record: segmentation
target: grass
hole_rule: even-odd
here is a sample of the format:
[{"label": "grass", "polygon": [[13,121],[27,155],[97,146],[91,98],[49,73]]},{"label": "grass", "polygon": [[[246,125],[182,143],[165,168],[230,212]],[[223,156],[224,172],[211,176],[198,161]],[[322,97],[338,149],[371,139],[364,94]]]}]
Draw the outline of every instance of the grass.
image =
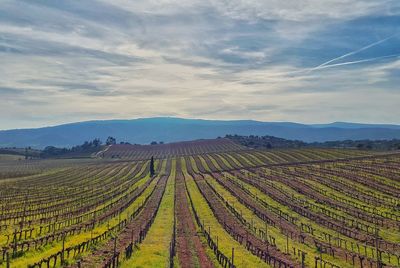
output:
[{"label": "grass", "polygon": [[238,267],[247,267],[251,268],[256,267],[270,267],[262,261],[257,257],[253,255],[245,249],[245,247],[232,238],[222,227],[214,216],[211,210],[206,201],[198,189],[192,177],[191,177],[186,174],[187,180],[187,186],[194,203],[195,208],[198,213],[200,218],[205,224],[206,228],[210,227],[211,233],[215,241],[218,236],[218,242],[219,248],[226,256],[231,257],[232,248],[236,249],[235,250],[235,260],[234,264]]},{"label": "grass", "polygon": [[252,153],[244,153],[244,156],[250,158],[259,165],[264,165],[265,163],[258,158]]},{"label": "grass", "polygon": [[[333,230],[318,224],[317,223],[294,212],[289,208],[281,204],[270,197],[255,187],[239,180],[236,178],[230,177],[234,180],[242,185],[252,193],[265,202],[276,207],[278,207],[283,211],[299,219],[298,225],[302,222],[311,226],[315,229],[314,236],[324,241],[324,238],[322,232],[328,233],[334,237],[339,237],[348,241],[349,242],[357,243],[361,245],[362,243],[351,238],[342,235]],[[298,198],[307,200],[312,203],[316,205],[321,206],[329,210],[334,210],[333,208],[321,205],[303,195],[299,194],[289,187],[279,182],[273,182],[276,186],[280,187],[290,194],[294,194]],[[367,255],[372,258],[372,247],[368,246]],[[337,263],[341,260],[336,258],[337,259],[332,259],[332,262]],[[346,267],[344,261],[341,267]],[[385,262],[387,261],[386,256],[383,256]]]},{"label": "grass", "polygon": [[[169,246],[173,230],[174,208],[174,193],[176,166],[176,161],[181,161],[182,169],[187,179],[187,185],[196,210],[207,229],[210,227],[213,240],[218,242],[220,250],[227,256],[231,257],[232,247],[235,247],[235,266],[240,267],[269,267],[248,251],[228,234],[220,224],[197,187],[192,177],[187,174],[186,162],[191,163],[194,171],[200,172],[192,156],[174,158],[172,172],[168,179],[165,193],[161,200],[160,208],[146,238],[129,260],[122,259],[121,267],[167,267],[169,263]],[[41,174],[31,175],[20,174],[19,177],[1,179],[0,186],[15,183],[15,187],[22,187],[24,182],[32,184],[32,190],[43,190],[45,197],[54,189],[54,193],[77,189],[76,193],[83,195],[86,190],[103,186],[102,194],[107,194],[124,189],[123,193],[98,203],[83,215],[104,207],[150,179],[148,175],[131,186],[132,180],[129,176],[135,169],[135,163],[141,167],[135,178],[145,171],[147,161],[139,162],[125,162],[113,164],[104,161],[104,165],[89,169],[86,177],[81,174],[86,168],[75,169],[72,165],[56,165],[43,168],[38,166],[27,167],[27,171],[39,169]],[[210,154],[208,157],[218,170],[222,168],[218,163],[224,163],[228,168],[232,165],[249,166],[266,162],[281,162],[320,159],[329,159],[347,156],[359,156],[367,153],[354,151],[316,150],[306,149],[302,151],[274,150],[267,152],[245,152]],[[361,244],[363,243],[339,234],[334,230],[300,215],[292,210],[290,206],[285,206],[255,187],[226,173],[230,180],[239,183],[252,193],[254,201],[265,202],[298,219],[296,224],[299,228],[302,222],[315,228],[314,237],[325,242],[324,233],[344,239],[348,242]],[[66,238],[66,247],[77,245],[107,231],[108,227],[115,226],[121,220],[126,219],[151,192],[158,183],[156,178],[138,199],[120,214],[98,225],[93,229]],[[211,175],[203,174],[212,187],[250,223],[257,229],[265,230],[265,223],[250,210],[240,203],[227,189],[222,187]],[[320,208],[350,218],[354,217],[343,209],[335,208],[322,204],[282,182],[268,180],[264,182],[270,187],[275,186],[292,196],[310,203],[309,209],[316,213],[321,213]],[[374,206],[358,199],[350,193],[344,193],[317,180],[310,180],[305,177],[298,179],[317,190],[324,190],[323,196],[334,197],[343,203],[374,208]],[[47,257],[61,250],[62,242],[54,242],[37,250],[32,249],[11,261],[11,267],[21,268]],[[349,188],[353,188],[361,193],[369,193],[391,199],[391,195],[350,179],[339,176],[329,175],[333,183],[340,181]],[[292,246],[307,252],[306,263],[307,267],[314,267],[314,256],[321,256],[311,241],[308,245],[299,243],[295,240],[289,239],[289,253],[293,255]],[[379,175],[361,171],[354,171],[354,176],[363,176],[368,180],[378,182],[399,189],[400,183],[383,174]],[[291,176],[284,169],[294,172],[301,168],[307,173],[307,166],[258,168],[266,176],[276,173],[290,180]],[[286,236],[280,232],[278,220],[277,227],[268,226],[268,234],[274,237],[277,246],[282,252],[286,252]],[[400,232],[391,227],[381,229],[379,235],[385,240],[400,244]],[[16,169],[23,161],[11,161],[23,156],[0,154],[0,160],[3,166],[9,166]],[[199,235],[207,254],[217,268],[219,265],[214,254],[210,249],[197,226]],[[337,256],[333,258],[323,253],[323,258],[344,268],[352,266]],[[102,247],[107,239],[75,258],[70,257],[67,262],[73,265],[78,258],[89,256],[95,248]],[[349,172],[348,163],[336,162],[327,164],[327,168],[339,171],[343,168]],[[0,232],[0,247],[6,243],[6,234],[13,232],[14,226]],[[381,160],[360,160],[356,163],[361,166],[373,166],[375,161],[385,164],[385,159]],[[48,206],[56,205],[62,202],[72,201],[81,196],[70,195],[64,199],[56,200]],[[396,215],[400,214],[387,205],[375,207],[378,212],[388,211]],[[156,168],[161,166],[160,174],[165,173],[167,160],[156,160]],[[203,156],[199,155],[200,162],[208,172],[210,170]],[[30,208],[47,207],[46,203],[34,202]],[[59,171],[66,172],[65,180],[56,180]],[[193,252],[195,266],[200,266],[196,252]],[[179,258],[175,255],[173,267],[179,267]],[[372,247],[367,245],[367,256],[372,257]],[[189,241],[190,250],[195,251],[192,241]],[[35,220],[31,227],[38,227],[39,223]],[[383,254],[383,261],[388,264],[388,258]],[[367,220],[356,219],[371,226]],[[32,239],[39,235],[34,231]],[[33,196],[33,201],[37,201],[38,196]],[[4,262],[0,261],[0,267],[5,266]],[[102,172],[97,174],[97,167]],[[392,256],[391,265],[395,262]],[[92,200],[97,200],[95,195]],[[365,254],[362,247],[361,253]],[[115,171],[122,167],[120,171]]]},{"label": "grass", "polygon": [[[223,196],[225,201],[226,201],[236,209],[245,218],[247,222],[251,222],[255,228],[262,230],[266,230],[266,226],[264,221],[257,217],[252,211],[242,204],[227,190],[222,186],[214,179],[210,176],[206,175],[207,180],[217,192]],[[321,255],[315,251],[317,250],[313,247],[308,247],[289,238],[289,253],[292,253],[292,248],[293,246],[307,253],[306,262],[311,268],[314,263],[314,256],[318,256]],[[286,236],[280,232],[278,228],[268,225],[268,234],[274,237],[278,249],[282,252],[286,252],[287,248],[286,240]],[[337,259],[331,258],[329,255],[323,254],[324,259],[337,263]],[[340,267],[351,267],[344,262],[340,262]]]},{"label": "grass", "polygon": [[169,246],[173,230],[174,206],[174,189],[176,168],[176,160],[173,160],[171,174],[168,179],[164,195],[161,201],[160,207],[154,222],[150,228],[149,232],[137,251],[135,251],[131,258],[122,262],[121,266],[122,268],[139,267],[168,267],[169,263]]},{"label": "grass", "polygon": [[215,154],[214,156],[215,158],[219,158],[225,165],[227,168],[232,169],[234,168],[230,165],[230,164],[224,157],[219,154]]},{"label": "grass", "polygon": [[25,158],[25,157],[21,155],[5,154],[0,154],[0,161],[5,160],[24,160]]},{"label": "grass", "polygon": [[206,171],[207,172],[211,172],[211,170],[209,166],[207,164],[205,160],[202,156],[198,156],[199,161],[200,159],[201,164],[204,168]]},{"label": "grass", "polygon": [[[207,245],[207,241],[205,237],[201,235],[199,235],[200,240],[205,250],[206,254],[211,261],[214,265],[215,267],[219,267],[219,263],[210,247]],[[189,203],[189,207],[191,214],[192,219],[195,224],[197,233],[199,234],[201,233],[201,229],[197,224],[195,219],[193,210],[190,204]],[[187,174],[185,175],[186,177],[188,173],[187,173],[186,162],[184,157],[181,157],[180,162],[181,160],[181,166],[183,174]],[[192,257],[193,256],[195,256],[195,260],[196,266],[194,267],[199,267],[198,263],[199,261],[198,256],[196,252],[193,252]],[[190,202],[189,199],[188,193],[186,193],[187,202]],[[177,266],[179,266],[177,262],[180,260],[176,260],[178,261],[173,264]],[[195,249],[192,245],[192,251]]]},{"label": "grass", "polygon": [[[28,264],[32,264],[61,250],[62,248],[62,242],[57,242],[59,243],[54,242],[44,247],[37,251],[33,252],[32,251],[27,253],[21,258],[16,259],[11,262],[11,267],[16,268],[22,267],[25,268]],[[108,221],[97,226],[91,231],[83,232],[72,237],[68,237],[66,240],[65,247],[68,247],[79,244],[105,232],[108,228],[108,226],[113,226],[117,224],[119,220],[118,215]],[[126,219],[129,213],[135,210],[145,199],[151,192],[157,183],[155,179],[146,189],[143,194],[136,199],[121,215],[121,220]],[[145,183],[149,178],[147,175],[146,177],[137,182],[133,187],[139,186]],[[71,263],[75,262],[74,261],[73,257],[67,260]]]},{"label": "grass", "polygon": [[192,168],[194,172],[199,173],[199,170],[193,157],[191,156],[189,156],[189,158]]},{"label": "grass", "polygon": [[239,167],[243,167],[242,163],[241,163],[234,157],[230,154],[224,154],[224,157],[231,159],[231,161],[237,165]]},{"label": "grass", "polygon": [[213,155],[208,155],[208,157],[217,170],[219,170],[219,171],[223,170],[218,163],[212,156]]}]

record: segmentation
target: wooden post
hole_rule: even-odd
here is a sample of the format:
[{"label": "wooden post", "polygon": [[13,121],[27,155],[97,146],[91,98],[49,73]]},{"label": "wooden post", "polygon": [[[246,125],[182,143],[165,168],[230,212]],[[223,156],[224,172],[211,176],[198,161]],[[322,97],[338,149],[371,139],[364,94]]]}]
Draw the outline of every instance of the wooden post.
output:
[{"label": "wooden post", "polygon": [[9,252],[7,252],[6,255],[6,268],[10,268],[10,259]]},{"label": "wooden post", "polygon": [[232,262],[233,267],[234,265],[234,247],[232,247],[232,256],[231,258]]},{"label": "wooden post", "polygon": [[380,256],[379,251],[379,240],[378,242],[379,235],[377,226],[375,223],[375,241],[376,251],[376,255],[377,267],[380,268],[381,268]]},{"label": "wooden post", "polygon": [[14,230],[13,246],[13,257],[15,257],[17,249],[17,230]]},{"label": "wooden post", "polygon": [[306,267],[305,266],[305,255],[306,253],[302,251],[301,254],[301,262],[302,268]]},{"label": "wooden post", "polygon": [[289,254],[289,240],[288,233],[286,233],[286,253]]},{"label": "wooden post", "polygon": [[65,258],[64,254],[65,250],[65,242],[66,236],[64,232],[63,234],[62,246],[61,261],[61,266],[63,266],[65,262]]},{"label": "wooden post", "polygon": [[113,249],[114,256],[115,258],[116,252],[116,247],[117,241],[117,237],[115,237],[114,240],[114,251]]}]

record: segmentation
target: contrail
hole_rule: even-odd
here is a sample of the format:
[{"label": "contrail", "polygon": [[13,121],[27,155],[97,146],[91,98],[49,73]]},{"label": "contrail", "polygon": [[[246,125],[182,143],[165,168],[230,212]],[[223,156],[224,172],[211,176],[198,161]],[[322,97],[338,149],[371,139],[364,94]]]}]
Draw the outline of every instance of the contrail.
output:
[{"label": "contrail", "polygon": [[345,54],[341,56],[334,58],[319,65],[315,67],[302,69],[300,70],[296,70],[275,74],[278,75],[286,75],[293,76],[297,74],[301,74],[303,73],[307,74],[311,72],[316,71],[321,69],[325,69],[335,67],[355,64],[374,61],[383,59],[388,58],[396,57],[400,57],[400,54],[395,54],[377,57],[359,60],[332,64],[331,63],[336,61],[347,57],[358,53],[378,45],[394,37],[399,35],[399,33],[397,33],[383,39],[370,44],[359,49]]},{"label": "contrail", "polygon": [[331,64],[327,64],[320,66],[318,68],[314,68],[308,70],[310,71],[313,71],[318,70],[335,67],[340,66],[355,64],[361,63],[374,61],[383,59],[388,58],[396,57],[400,57],[400,54],[393,54],[389,55],[383,56],[371,58],[361,60],[345,62],[341,63]]},{"label": "contrail", "polygon": [[382,56],[371,58],[353,61],[344,62],[340,63],[332,64],[327,64],[322,66],[317,69],[318,68],[309,68],[307,69],[297,70],[289,72],[285,72],[276,74],[277,75],[284,75],[293,76],[297,74],[301,74],[303,73],[308,74],[313,71],[316,71],[324,69],[332,68],[336,67],[349,65],[362,63],[369,62],[390,58],[400,57],[400,53],[396,54],[394,54]]},{"label": "contrail", "polygon": [[315,67],[311,69],[311,71],[320,69],[320,68],[328,65],[333,62],[347,57],[358,53],[373,47],[382,43],[398,35],[397,33],[395,34],[390,36],[386,38],[373,43],[363,47],[359,49],[345,54],[339,57],[334,58]]}]

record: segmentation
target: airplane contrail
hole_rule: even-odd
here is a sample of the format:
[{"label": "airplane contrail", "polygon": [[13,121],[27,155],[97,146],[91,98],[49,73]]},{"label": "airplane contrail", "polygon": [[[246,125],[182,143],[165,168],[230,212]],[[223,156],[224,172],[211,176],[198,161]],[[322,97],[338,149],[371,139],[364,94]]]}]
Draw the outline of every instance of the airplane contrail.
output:
[{"label": "airplane contrail", "polygon": [[311,69],[311,71],[320,69],[322,67],[329,65],[331,63],[336,61],[347,57],[358,53],[373,47],[382,43],[398,35],[397,33],[388,37],[378,41],[370,44],[359,49],[345,54],[341,56],[334,58],[319,65]]},{"label": "airplane contrail", "polygon": [[369,58],[361,60],[351,61],[339,63],[333,64],[328,64],[321,66],[318,69],[314,68],[308,70],[310,71],[319,70],[329,68],[340,66],[355,64],[361,63],[374,61],[383,59],[388,58],[396,57],[400,57],[400,53],[396,54],[394,54],[383,56],[371,58]]},{"label": "airplane contrail", "polygon": [[318,68],[319,69],[313,68],[311,68],[286,72],[275,74],[278,75],[284,75],[293,76],[297,74],[307,73],[305,74],[307,74],[313,71],[316,71],[336,67],[349,65],[362,63],[375,61],[384,59],[388,58],[392,58],[399,57],[400,59],[400,53],[396,53],[398,54],[394,54],[365,59],[345,62],[333,64],[327,64]]},{"label": "airplane contrail", "polygon": [[389,58],[400,57],[400,53],[376,57],[353,61],[343,62],[342,63],[330,64],[331,63],[337,60],[350,56],[372,47],[384,42],[398,35],[399,34],[395,34],[379,41],[373,43],[364,47],[354,51],[328,61],[315,67],[302,69],[300,70],[295,70],[287,72],[282,72],[275,75],[286,75],[293,76],[297,74],[305,73],[307,74],[314,71],[325,69],[342,66],[362,63],[366,62],[370,62],[384,59]]}]

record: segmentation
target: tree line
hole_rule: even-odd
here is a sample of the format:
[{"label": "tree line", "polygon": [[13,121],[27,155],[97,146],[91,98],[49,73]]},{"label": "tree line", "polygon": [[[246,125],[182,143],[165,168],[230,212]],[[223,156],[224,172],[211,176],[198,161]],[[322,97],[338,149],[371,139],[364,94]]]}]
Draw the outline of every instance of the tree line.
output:
[{"label": "tree line", "polygon": [[345,148],[349,149],[370,150],[380,150],[385,151],[400,150],[400,139],[384,140],[347,140],[337,141],[315,142],[309,143],[297,140],[290,140],[267,135],[263,136],[251,135],[247,136],[237,135],[226,135],[225,137],[241,145],[252,148],[259,149],[287,148],[303,148],[307,147],[318,148]]},{"label": "tree line", "polygon": [[[89,141],[85,141],[83,144],[71,147],[72,148],[60,148],[53,146],[49,146],[45,147],[43,151],[41,152],[40,156],[45,158],[47,157],[62,156],[70,154],[73,155],[82,153],[83,154],[88,153],[92,153],[98,151],[102,148],[103,144],[103,143],[99,138],[95,138],[95,139]],[[117,144],[117,141],[115,137],[109,136],[106,140],[105,145],[113,145]],[[119,143],[122,144],[128,144],[130,143],[124,142]]]}]

